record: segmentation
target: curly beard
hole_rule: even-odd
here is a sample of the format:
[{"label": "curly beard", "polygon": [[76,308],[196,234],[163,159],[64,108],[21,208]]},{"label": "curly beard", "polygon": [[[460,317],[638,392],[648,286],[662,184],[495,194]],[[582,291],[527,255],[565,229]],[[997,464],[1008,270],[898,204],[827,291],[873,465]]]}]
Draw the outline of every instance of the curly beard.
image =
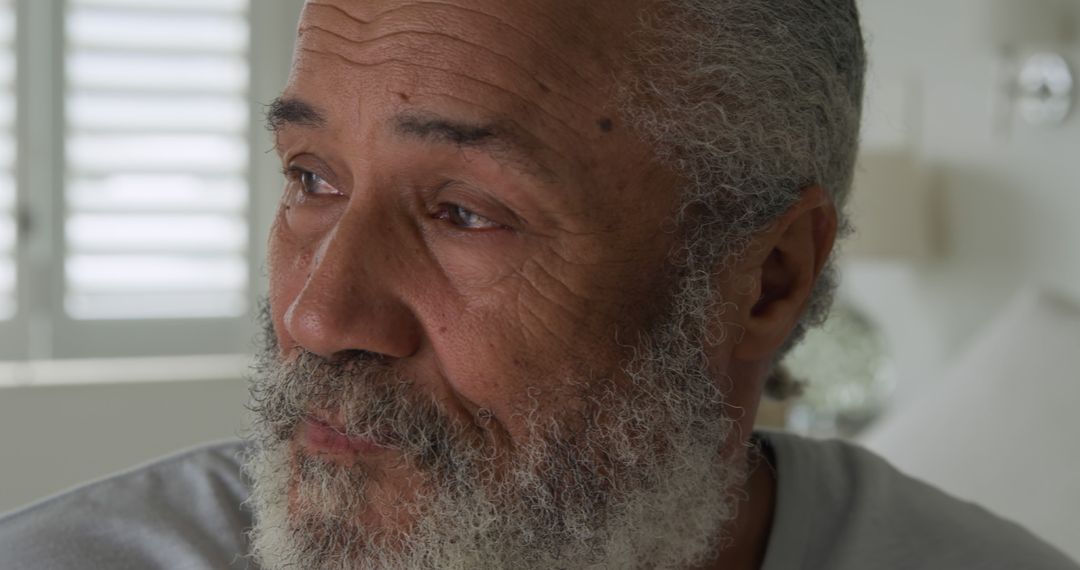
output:
[{"label": "curly beard", "polygon": [[[725,412],[724,394],[706,371],[702,346],[706,311],[699,292],[684,282],[664,320],[641,339],[621,374],[630,381],[617,383],[609,378],[579,378],[580,394],[567,413],[527,409],[530,438],[502,454],[476,434],[486,418],[476,418],[476,425],[462,426],[376,357],[360,352],[352,359],[328,361],[305,351],[287,365],[280,360],[270,319],[266,317],[266,340],[251,387],[255,420],[246,470],[253,481],[252,505],[257,519],[251,534],[254,556],[265,569],[301,568],[306,570],[395,569],[674,569],[704,564],[722,545],[725,525],[734,519],[746,473],[744,456],[736,453],[734,423]],[[378,497],[371,490],[382,475],[359,465],[346,466],[295,451],[289,443],[310,409],[328,410],[343,419],[348,435],[376,434],[401,454],[416,479],[410,496]],[[376,520],[359,515],[370,510],[388,514]]]}]

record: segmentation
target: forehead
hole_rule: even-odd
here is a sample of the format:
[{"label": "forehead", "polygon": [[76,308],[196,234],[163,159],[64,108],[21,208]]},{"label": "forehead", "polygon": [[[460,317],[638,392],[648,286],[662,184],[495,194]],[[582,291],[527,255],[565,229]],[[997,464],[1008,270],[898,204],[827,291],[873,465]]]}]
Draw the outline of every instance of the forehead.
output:
[{"label": "forehead", "polygon": [[623,36],[627,25],[634,21],[630,7],[634,0],[444,0],[438,2],[410,0],[309,0],[305,5],[300,31],[302,40],[306,32],[325,31],[359,43],[397,38],[425,44],[438,44],[457,53],[487,51],[525,65],[533,70],[554,72],[550,80],[559,77],[584,80],[614,65],[618,59],[609,48]]},{"label": "forehead", "polygon": [[612,18],[612,14],[625,14],[627,9],[611,10],[604,0],[593,2],[566,0],[519,1],[493,0],[449,0],[444,2],[309,0],[302,16],[294,69],[286,95],[300,97],[327,110],[333,124],[353,132],[378,120],[377,114],[408,108],[447,112],[463,120],[510,123],[535,138],[539,146],[577,155],[567,149],[596,141],[612,131],[613,93],[622,37],[629,26],[628,18]]}]

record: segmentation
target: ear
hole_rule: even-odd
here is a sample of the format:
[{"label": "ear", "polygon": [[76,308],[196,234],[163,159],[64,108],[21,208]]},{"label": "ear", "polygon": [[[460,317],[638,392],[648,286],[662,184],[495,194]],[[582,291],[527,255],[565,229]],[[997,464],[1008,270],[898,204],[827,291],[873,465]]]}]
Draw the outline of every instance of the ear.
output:
[{"label": "ear", "polygon": [[765,230],[755,237],[743,261],[739,265],[743,283],[754,283],[753,289],[743,292],[740,310],[743,333],[734,349],[733,357],[739,360],[752,361],[770,359],[786,340],[803,314],[814,286],[833,248],[838,226],[836,209],[831,197],[819,185],[802,189],[800,200]]}]

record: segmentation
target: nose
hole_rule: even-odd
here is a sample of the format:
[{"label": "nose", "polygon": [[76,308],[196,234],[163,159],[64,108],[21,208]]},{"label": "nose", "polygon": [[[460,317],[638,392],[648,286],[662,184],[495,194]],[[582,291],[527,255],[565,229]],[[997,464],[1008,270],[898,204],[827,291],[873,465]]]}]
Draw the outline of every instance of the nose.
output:
[{"label": "nose", "polygon": [[365,223],[363,212],[349,210],[320,242],[309,266],[310,272],[302,289],[289,306],[284,316],[284,326],[293,340],[305,349],[328,359],[347,351],[362,351],[390,358],[405,358],[415,353],[420,345],[421,328],[414,313],[399,295],[400,287],[396,287],[407,275],[407,262],[393,253],[395,240],[389,231],[380,231],[373,223]]}]

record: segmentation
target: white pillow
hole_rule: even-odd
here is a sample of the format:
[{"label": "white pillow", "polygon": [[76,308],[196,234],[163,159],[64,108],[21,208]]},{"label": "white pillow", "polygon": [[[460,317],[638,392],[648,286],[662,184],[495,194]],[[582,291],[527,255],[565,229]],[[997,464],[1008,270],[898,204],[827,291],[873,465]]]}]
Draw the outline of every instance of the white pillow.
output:
[{"label": "white pillow", "polygon": [[1019,523],[1080,561],[1080,308],[1068,301],[1043,292],[1025,291],[983,332],[938,383],[905,408],[892,412],[860,440],[908,473]]}]

